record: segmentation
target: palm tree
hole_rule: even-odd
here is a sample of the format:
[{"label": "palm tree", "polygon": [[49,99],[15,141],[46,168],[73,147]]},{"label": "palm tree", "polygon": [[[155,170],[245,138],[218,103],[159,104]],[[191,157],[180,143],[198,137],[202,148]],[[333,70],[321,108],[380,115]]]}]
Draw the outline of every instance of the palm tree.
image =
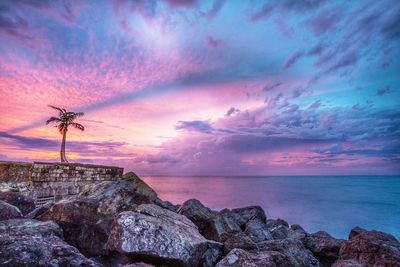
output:
[{"label": "palm tree", "polygon": [[74,121],[77,117],[83,116],[85,114],[82,112],[67,112],[65,108],[60,108],[55,106],[49,105],[49,107],[58,111],[60,116],[56,117],[50,117],[46,122],[46,126],[50,123],[54,122],[58,125],[54,126],[57,127],[59,132],[63,135],[62,140],[60,153],[61,163],[68,162],[65,153],[66,134],[70,125],[82,131],[84,131],[84,126]]}]

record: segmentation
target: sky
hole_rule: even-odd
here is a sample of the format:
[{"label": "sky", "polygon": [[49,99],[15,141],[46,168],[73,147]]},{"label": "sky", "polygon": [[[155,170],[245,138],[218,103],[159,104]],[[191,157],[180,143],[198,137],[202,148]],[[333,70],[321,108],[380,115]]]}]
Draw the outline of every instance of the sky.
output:
[{"label": "sky", "polygon": [[67,137],[67,157],[72,162],[118,165],[142,175],[395,175],[400,174],[400,3],[396,0],[368,1],[284,0],[280,1],[168,0],[63,1],[29,0],[0,1],[0,160],[25,161],[58,161],[61,136],[53,126],[44,124],[48,118],[58,114],[47,105],[63,107],[71,111],[86,113],[76,121],[86,126],[85,132],[70,128]]}]

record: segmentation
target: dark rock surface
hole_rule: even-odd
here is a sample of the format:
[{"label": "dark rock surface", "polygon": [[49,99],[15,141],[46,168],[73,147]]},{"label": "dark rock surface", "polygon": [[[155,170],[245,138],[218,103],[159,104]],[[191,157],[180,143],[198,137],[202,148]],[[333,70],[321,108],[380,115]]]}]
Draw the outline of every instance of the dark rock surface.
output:
[{"label": "dark rock surface", "polygon": [[287,238],[289,239],[282,239],[262,242],[257,244],[260,250],[265,251],[273,251],[278,252],[285,255],[288,259],[291,264],[288,266],[301,266],[306,267],[315,266],[319,266],[319,262],[313,255],[310,251],[305,248],[301,241],[294,239]]},{"label": "dark rock surface", "polygon": [[199,200],[192,199],[183,203],[181,207],[179,208],[178,213],[184,215],[190,219],[198,228],[200,233],[207,239],[217,241],[221,241],[221,236],[226,233],[237,232],[242,231],[238,224],[239,216],[235,213],[228,209],[225,209],[219,212],[213,211],[203,205]]},{"label": "dark rock surface", "polygon": [[221,261],[217,263],[217,267],[263,267],[283,267],[294,266],[285,255],[279,252],[273,251],[252,251],[250,252],[237,248],[230,251]]},{"label": "dark rock surface", "polygon": [[22,214],[18,208],[6,202],[0,200],[0,221],[5,220],[17,218],[21,218],[23,217]]},{"label": "dark rock surface", "polygon": [[228,252],[235,248],[239,248],[245,250],[252,250],[257,249],[257,246],[255,242],[243,232],[235,232],[233,233],[224,233],[221,237],[221,241],[223,242],[225,254],[230,253]]},{"label": "dark rock surface", "polygon": [[90,187],[77,197],[67,200],[63,200],[57,203],[38,217],[39,220],[53,220],[63,229],[65,240],[70,244],[76,247],[85,255],[89,257],[94,257],[105,253],[104,246],[108,238],[113,220],[121,211],[132,210],[140,204],[152,202],[148,197],[140,194],[135,190],[131,182],[127,180],[113,182],[104,182]]},{"label": "dark rock surface", "polygon": [[27,219],[36,219],[36,218],[44,213],[50,209],[55,203],[54,201],[48,201],[50,202],[46,202],[45,204],[38,207],[33,210],[24,216]]},{"label": "dark rock surface", "polygon": [[389,234],[378,231],[367,231],[357,227],[352,230],[349,235],[349,240],[344,242],[343,243],[340,249],[340,254],[339,258],[341,261],[335,264],[336,267],[341,266],[352,266],[350,265],[345,265],[348,261],[359,264],[363,266],[400,266],[400,244],[396,238]]},{"label": "dark rock surface", "polygon": [[222,258],[223,254],[223,244],[214,241],[208,240],[207,243],[207,249],[200,260],[199,267],[210,267],[215,266],[218,261]]},{"label": "dark rock surface", "polygon": [[232,210],[233,213],[237,215],[237,224],[242,228],[244,228],[247,223],[251,220],[259,220],[263,223],[266,223],[266,218],[267,220],[265,213],[261,207],[259,206],[248,206],[250,207],[237,208]]},{"label": "dark rock surface", "polygon": [[155,200],[157,197],[157,193],[148,185],[134,173],[133,172],[129,172],[125,174],[124,174],[122,178],[125,180],[129,181],[136,192],[147,197],[151,200]]},{"label": "dark rock surface", "polygon": [[265,223],[264,223],[258,219],[252,219],[246,223],[246,226],[245,231],[246,235],[256,243],[271,240],[274,238],[270,232],[267,227]]},{"label": "dark rock surface", "polygon": [[35,206],[34,199],[17,192],[10,192],[12,191],[2,192],[0,190],[0,200],[2,200],[10,204],[15,206],[20,210],[23,215],[25,215],[35,209]]},{"label": "dark rock surface", "polygon": [[7,266],[11,267],[20,266],[41,266],[45,267],[50,266],[68,266],[73,267],[77,266],[84,267],[89,267],[102,266],[99,264],[86,258],[75,248],[69,245],[57,237],[23,236],[0,235],[0,266]]},{"label": "dark rock surface", "polygon": [[46,237],[57,236],[63,239],[63,233],[61,229],[55,222],[51,221],[41,221],[30,219],[10,219],[8,220],[0,221],[0,235],[25,236],[33,236]]},{"label": "dark rock surface", "polygon": [[207,250],[207,240],[198,232],[198,228],[185,216],[175,213],[152,204],[144,204],[131,211],[120,213],[118,217],[114,222],[112,228],[106,247],[111,252],[116,252],[130,257],[134,260],[142,260],[149,263],[173,266],[196,266],[200,262],[203,255]]},{"label": "dark rock surface", "polygon": [[339,251],[342,244],[344,240],[334,238],[326,232],[320,231],[315,233],[311,234],[304,238],[303,242],[306,248],[310,250],[323,266],[331,266],[339,257]]}]

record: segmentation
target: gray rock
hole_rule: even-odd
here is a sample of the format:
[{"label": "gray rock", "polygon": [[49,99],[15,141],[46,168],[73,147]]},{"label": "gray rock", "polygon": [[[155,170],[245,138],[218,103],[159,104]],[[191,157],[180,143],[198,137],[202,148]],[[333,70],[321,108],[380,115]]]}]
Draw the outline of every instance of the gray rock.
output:
[{"label": "gray rock", "polygon": [[17,218],[21,218],[23,217],[22,214],[18,208],[6,202],[0,200],[0,221],[5,220]]},{"label": "gray rock", "polygon": [[49,237],[31,236],[22,236],[0,235],[0,266],[10,267],[21,266],[40,266],[44,267],[53,266],[88,267],[97,267],[101,265],[84,257],[77,249],[69,245],[56,236]]},{"label": "gray rock", "polygon": [[32,211],[35,207],[34,199],[20,193],[14,192],[9,191],[3,192],[0,191],[0,200],[2,200],[12,205],[17,207],[21,212],[24,215]]},{"label": "gray rock", "polygon": [[237,248],[230,251],[227,256],[217,263],[216,267],[262,267],[284,267],[293,266],[289,260],[286,256],[279,252],[273,251],[250,251],[250,252]]},{"label": "gray rock", "polygon": [[278,225],[278,226],[271,228],[267,228],[270,230],[271,234],[272,235],[274,239],[284,239],[288,237],[289,235],[289,228],[287,226],[283,225]]},{"label": "gray rock", "polygon": [[61,229],[55,222],[51,221],[41,221],[30,219],[10,219],[8,220],[0,221],[0,235],[25,236],[33,236],[46,237],[57,236],[63,239],[63,234]]},{"label": "gray rock", "polygon": [[191,199],[186,201],[180,206],[180,207],[177,212],[185,216],[191,220],[198,228],[200,233],[201,233],[206,237],[206,232],[209,231],[212,224],[212,220],[214,215],[218,213],[206,207],[199,201],[195,199]]},{"label": "gray rock", "polygon": [[136,208],[135,211],[121,212],[113,224],[112,229],[106,247],[110,252],[123,254],[130,257],[154,264],[176,266],[197,266],[207,249],[207,240],[198,232],[198,228],[185,216],[175,213],[152,204],[144,204]]},{"label": "gray rock", "polygon": [[351,264],[356,263],[365,266],[400,266],[400,244],[396,238],[389,234],[378,231],[367,231],[357,227],[352,230],[349,235],[349,240],[344,242],[343,243],[340,249],[339,256],[340,264],[335,262],[336,266],[347,266],[342,262],[347,261],[353,262]]},{"label": "gray rock", "polygon": [[263,223],[266,223],[266,217],[265,213],[261,207],[259,206],[248,206],[250,207],[237,208],[232,210],[233,213],[237,215],[237,221],[238,225],[242,228],[244,228],[247,223],[251,220],[259,220]]},{"label": "gray rock", "polygon": [[43,205],[36,208],[32,211],[26,215],[25,214],[24,218],[29,219],[36,219],[36,218],[44,213],[50,209],[55,203],[54,201],[48,201]]},{"label": "gray rock", "polygon": [[257,244],[244,233],[242,232],[236,232],[234,233],[224,233],[221,237],[221,241],[223,242],[225,254],[230,253],[228,252],[235,248],[239,248],[245,250],[252,250],[257,249]]},{"label": "gray rock", "polygon": [[123,179],[128,181],[132,183],[132,186],[137,193],[147,196],[149,199],[154,200],[157,198],[157,193],[146,183],[141,179],[134,173],[133,172],[129,172],[125,174],[124,174],[122,178]]},{"label": "gray rock", "polygon": [[282,225],[288,227],[289,227],[289,225],[286,221],[279,218],[277,219],[268,219],[266,222],[267,227],[270,228],[276,228],[278,226]]},{"label": "gray rock", "polygon": [[178,212],[180,205],[175,205],[168,201],[164,201],[158,198],[157,197],[154,201],[153,199],[153,203],[165,209],[167,209],[174,212]]},{"label": "gray rock", "polygon": [[314,266],[319,266],[319,262],[313,255],[310,251],[306,249],[301,241],[294,239],[287,238],[289,239],[284,239],[268,241],[262,242],[257,244],[260,250],[265,251],[275,251],[285,255],[291,263],[287,266],[309,267]]},{"label": "gray rock", "polygon": [[268,229],[265,223],[264,223],[258,219],[254,219],[247,222],[245,230],[246,235],[252,239],[255,243],[271,240],[274,238]]},{"label": "gray rock", "polygon": [[365,267],[365,265],[361,264],[356,261],[352,260],[339,260],[335,262],[332,266],[333,267]]},{"label": "gray rock", "polygon": [[344,240],[334,238],[326,232],[320,231],[315,233],[311,234],[304,238],[303,243],[307,249],[309,249],[320,262],[324,266],[331,266],[339,257],[339,251],[342,244]]},{"label": "gray rock", "polygon": [[98,184],[86,189],[82,194],[77,197],[58,202],[37,218],[44,221],[51,220],[55,221],[63,230],[66,242],[76,247],[85,255],[89,257],[96,257],[105,253],[104,247],[110,233],[112,222],[119,212],[130,210],[134,210],[137,205],[144,203],[150,203],[151,201],[148,197],[135,191],[131,182],[126,180],[120,180],[122,181],[105,182]]},{"label": "gray rock", "polygon": [[222,258],[223,252],[223,244],[215,241],[208,240],[207,243],[207,249],[205,253],[203,255],[198,266],[201,267],[211,267],[215,266],[218,261]]}]

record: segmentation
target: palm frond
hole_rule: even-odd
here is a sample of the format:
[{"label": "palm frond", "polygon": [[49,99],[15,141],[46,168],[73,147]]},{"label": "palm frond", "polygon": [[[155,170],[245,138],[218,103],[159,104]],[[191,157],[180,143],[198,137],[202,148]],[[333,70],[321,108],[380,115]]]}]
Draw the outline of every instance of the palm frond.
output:
[{"label": "palm frond", "polygon": [[82,125],[78,123],[73,123],[75,122],[71,123],[71,125],[78,129],[82,131],[84,131],[85,127]]},{"label": "palm frond", "polygon": [[60,119],[56,117],[52,117],[50,118],[46,121],[46,125],[47,125],[52,122],[61,122],[61,119]]},{"label": "palm frond", "polygon": [[49,107],[57,110],[60,112],[60,115],[64,114],[65,112],[66,114],[66,110],[52,105],[48,105]]}]

